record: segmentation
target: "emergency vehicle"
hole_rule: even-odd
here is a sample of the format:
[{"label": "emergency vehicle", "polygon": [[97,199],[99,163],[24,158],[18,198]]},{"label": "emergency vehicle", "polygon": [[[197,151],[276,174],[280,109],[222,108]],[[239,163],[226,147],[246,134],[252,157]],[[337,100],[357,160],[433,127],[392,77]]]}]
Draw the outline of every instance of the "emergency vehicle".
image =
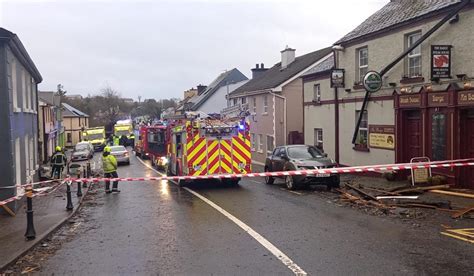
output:
[{"label": "emergency vehicle", "polygon": [[[251,144],[250,142],[249,123],[243,119],[230,119],[222,120],[207,116],[200,113],[189,112],[182,115],[177,115],[168,122],[168,174],[182,176],[193,176],[223,174],[243,174],[251,172]],[[222,180],[231,184],[237,184],[240,179],[234,178],[230,178]],[[186,182],[180,181],[179,185],[183,186]]]},{"label": "emergency vehicle", "polygon": [[86,141],[90,142],[93,146],[95,151],[102,151],[106,144],[106,135],[105,128],[103,127],[96,127],[92,128],[87,128],[83,134],[83,140]]},{"label": "emergency vehicle", "polygon": [[120,121],[116,121],[118,122],[114,125],[114,135],[117,137],[127,136],[127,144],[128,146],[131,142],[131,139],[134,139],[133,128],[133,124],[132,126],[131,120],[124,120]]},{"label": "emergency vehicle", "polygon": [[165,167],[167,163],[167,159],[166,140],[166,131],[167,127],[163,125],[156,125],[154,126],[142,126],[139,128],[138,139],[135,143],[134,149],[137,156],[150,159],[152,161],[152,165],[156,165],[161,169]]}]

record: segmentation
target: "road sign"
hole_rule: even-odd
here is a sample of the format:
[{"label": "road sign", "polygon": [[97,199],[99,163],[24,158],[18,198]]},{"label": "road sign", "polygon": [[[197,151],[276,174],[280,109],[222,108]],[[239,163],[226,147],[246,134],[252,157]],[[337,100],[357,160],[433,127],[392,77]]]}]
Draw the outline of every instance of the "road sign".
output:
[{"label": "road sign", "polygon": [[363,84],[366,90],[369,92],[373,93],[379,91],[382,86],[382,78],[378,72],[374,71],[370,71],[364,76],[363,83]]}]

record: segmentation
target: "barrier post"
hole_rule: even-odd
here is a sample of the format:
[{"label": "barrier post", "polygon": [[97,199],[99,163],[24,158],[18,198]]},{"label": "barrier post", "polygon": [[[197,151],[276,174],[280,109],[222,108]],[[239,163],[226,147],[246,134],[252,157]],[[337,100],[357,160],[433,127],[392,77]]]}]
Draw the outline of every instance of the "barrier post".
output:
[{"label": "barrier post", "polygon": [[27,201],[27,208],[26,212],[27,222],[27,228],[24,236],[25,236],[27,240],[31,240],[35,239],[36,235],[36,232],[34,227],[33,218],[32,200],[33,194],[33,189],[30,185],[25,189]]},{"label": "barrier post", "polygon": [[[86,167],[85,174],[86,178],[90,178],[92,173],[91,172],[91,166],[90,161],[88,161]],[[82,184],[85,189],[87,186],[87,182],[83,182],[83,184]]]},{"label": "barrier post", "polygon": [[66,184],[67,190],[66,189],[67,199],[67,204],[66,209],[69,211],[73,210],[72,198],[71,193],[71,189],[72,181],[68,181]]}]

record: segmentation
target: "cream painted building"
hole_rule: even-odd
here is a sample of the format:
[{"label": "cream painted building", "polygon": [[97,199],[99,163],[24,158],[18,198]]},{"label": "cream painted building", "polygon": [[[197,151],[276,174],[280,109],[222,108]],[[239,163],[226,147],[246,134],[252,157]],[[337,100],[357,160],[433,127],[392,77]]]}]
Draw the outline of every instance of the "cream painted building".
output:
[{"label": "cream painted building", "polygon": [[63,109],[62,115],[63,119],[63,125],[65,133],[65,139],[66,137],[65,146],[68,147],[72,147],[82,140],[82,136],[85,129],[89,128],[89,116],[86,114],[69,105],[70,104],[62,103]]},{"label": "cream painted building", "polygon": [[[345,87],[337,90],[330,88],[329,75],[316,77],[304,76],[305,114],[305,142],[313,144],[315,139],[314,129],[323,128],[322,143],[326,152],[330,155],[339,153],[339,162],[343,165],[364,165],[409,162],[412,157],[426,156],[434,160],[441,160],[474,157],[474,150],[466,150],[474,147],[474,131],[470,131],[474,126],[474,93],[472,89],[474,74],[474,62],[472,58],[474,41],[474,5],[460,1],[438,1],[418,0],[414,1],[392,0],[351,32],[335,43],[334,49],[336,68],[345,69]],[[381,71],[432,29],[439,21],[445,22],[420,44],[405,56],[383,76],[381,90],[371,94],[355,145],[351,142],[366,91],[361,81],[368,71]],[[434,172],[446,176],[450,181],[462,183],[468,187],[474,187],[474,170],[453,170],[445,169]],[[321,101],[316,102],[311,101],[316,83],[320,85]],[[441,77],[436,73],[450,67],[451,73]],[[330,131],[331,124],[340,132]]]}]

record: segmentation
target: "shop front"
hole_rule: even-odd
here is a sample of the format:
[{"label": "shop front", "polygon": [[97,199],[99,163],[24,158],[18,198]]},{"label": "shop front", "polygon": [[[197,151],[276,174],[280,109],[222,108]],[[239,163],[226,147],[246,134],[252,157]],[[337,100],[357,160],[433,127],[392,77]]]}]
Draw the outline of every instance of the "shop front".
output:
[{"label": "shop front", "polygon": [[[411,158],[427,156],[433,161],[437,161],[453,159],[474,158],[474,90],[462,88],[455,84],[451,84],[444,89],[434,91],[431,86],[422,88],[418,93],[396,93],[395,98],[396,136],[397,140],[396,157],[397,162],[410,162]],[[433,174],[446,176],[449,182],[462,187],[474,189],[474,168],[468,167],[466,168],[450,168],[434,169]]]}]

